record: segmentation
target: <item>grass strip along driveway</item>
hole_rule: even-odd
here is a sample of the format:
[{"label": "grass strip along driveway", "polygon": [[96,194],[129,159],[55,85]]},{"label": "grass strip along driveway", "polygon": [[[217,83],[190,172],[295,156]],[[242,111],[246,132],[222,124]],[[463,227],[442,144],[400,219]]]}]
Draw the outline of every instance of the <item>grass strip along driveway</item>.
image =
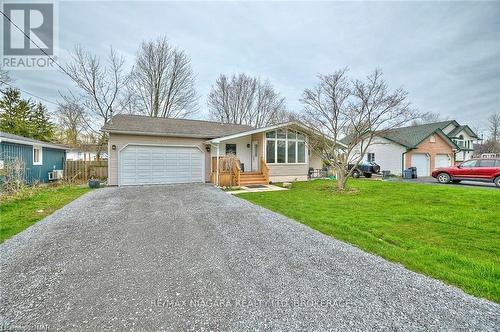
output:
[{"label": "grass strip along driveway", "polygon": [[471,294],[500,302],[500,190],[489,190],[443,186],[359,180],[354,180],[347,184],[358,192],[339,194],[332,190],[335,182],[324,180],[294,183],[292,190],[260,193],[245,193],[238,196],[259,205],[292,218],[323,233],[355,245],[366,251],[377,254],[389,260],[400,263],[410,269],[436,278],[459,287]]},{"label": "grass strip along driveway", "polygon": [[8,198],[0,203],[0,243],[20,232],[77,198],[90,190],[86,187],[74,186],[60,186],[56,187],[46,187],[31,189],[25,194],[19,195],[18,197]]}]

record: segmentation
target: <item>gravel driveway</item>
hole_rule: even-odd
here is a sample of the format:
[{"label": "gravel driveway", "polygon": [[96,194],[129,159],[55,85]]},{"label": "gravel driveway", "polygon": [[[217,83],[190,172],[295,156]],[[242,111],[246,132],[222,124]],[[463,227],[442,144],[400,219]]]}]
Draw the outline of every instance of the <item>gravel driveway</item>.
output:
[{"label": "gravel driveway", "polygon": [[296,222],[206,185],[174,185],[147,187],[105,188],[89,193],[0,246],[1,322],[3,328],[73,329],[156,330],[354,330],[500,330],[500,306],[465,294],[461,291],[393,264],[312,230]]}]

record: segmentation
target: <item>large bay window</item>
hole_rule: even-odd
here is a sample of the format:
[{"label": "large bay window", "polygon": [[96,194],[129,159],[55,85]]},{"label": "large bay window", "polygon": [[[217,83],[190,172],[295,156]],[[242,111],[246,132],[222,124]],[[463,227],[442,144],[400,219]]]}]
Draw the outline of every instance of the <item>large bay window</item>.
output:
[{"label": "large bay window", "polygon": [[291,164],[300,163],[305,163],[306,151],[305,152],[306,142],[305,134],[290,130],[280,129],[279,130],[266,132],[266,162],[270,164],[276,164],[274,163],[282,164],[287,163]]}]

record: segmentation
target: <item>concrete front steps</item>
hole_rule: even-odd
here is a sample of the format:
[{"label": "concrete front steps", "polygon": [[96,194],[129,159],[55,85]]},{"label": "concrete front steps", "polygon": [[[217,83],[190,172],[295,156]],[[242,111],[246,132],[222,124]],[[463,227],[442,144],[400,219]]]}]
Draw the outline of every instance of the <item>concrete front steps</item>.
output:
[{"label": "concrete front steps", "polygon": [[240,174],[240,186],[252,185],[257,184],[267,185],[268,183],[262,173],[254,172],[243,172],[241,173]]}]

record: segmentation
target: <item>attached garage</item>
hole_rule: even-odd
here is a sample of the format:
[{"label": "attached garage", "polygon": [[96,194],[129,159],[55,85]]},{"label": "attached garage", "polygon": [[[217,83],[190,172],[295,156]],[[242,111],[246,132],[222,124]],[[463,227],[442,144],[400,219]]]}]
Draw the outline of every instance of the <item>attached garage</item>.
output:
[{"label": "attached garage", "polygon": [[135,185],[158,184],[189,183],[204,182],[204,154],[198,147],[184,146],[131,145],[126,146],[119,152],[118,161],[119,185]]},{"label": "attached garage", "polygon": [[430,170],[429,163],[430,165],[429,155],[424,153],[416,153],[411,155],[411,164],[412,166],[417,168],[417,175],[420,176],[430,176]]},{"label": "attached garage", "polygon": [[446,154],[437,154],[435,158],[435,168],[446,167],[452,166],[451,165],[451,158]]}]

